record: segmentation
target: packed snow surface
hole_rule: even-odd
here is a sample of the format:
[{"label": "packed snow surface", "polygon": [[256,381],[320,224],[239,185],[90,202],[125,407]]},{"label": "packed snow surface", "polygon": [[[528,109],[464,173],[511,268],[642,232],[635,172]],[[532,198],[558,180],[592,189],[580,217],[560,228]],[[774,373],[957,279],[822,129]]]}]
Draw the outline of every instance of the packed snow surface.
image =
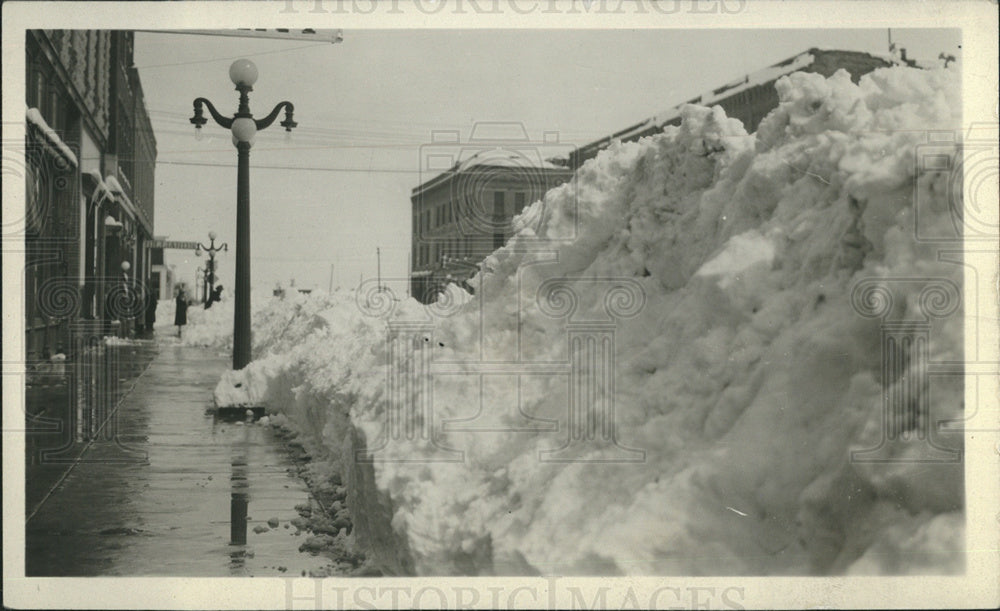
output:
[{"label": "packed snow surface", "polygon": [[[959,84],[954,71],[895,68],[875,71],[854,85],[848,75],[791,74],[776,83],[781,102],[752,136],[719,108],[684,106],[682,125],[638,142],[611,147],[523,212],[526,228],[485,261],[473,297],[452,286],[434,306],[368,289],[260,300],[254,318],[254,363],[220,380],[217,400],[267,405],[275,417],[289,418],[319,450],[313,455],[343,474],[358,543],[389,572],[427,574],[866,574],[953,573],[963,571],[964,489],[962,462],[914,462],[931,451],[927,440],[913,433],[933,420],[962,418],[962,376],[935,377],[933,388],[905,386],[919,374],[919,344],[933,361],[962,361],[961,309],[949,292],[927,293],[932,284],[961,287],[961,265],[939,259],[935,244],[914,239],[914,202],[920,202],[922,227],[936,236],[955,226],[946,175],[920,172],[916,156],[928,130],[955,130],[959,125]],[[884,369],[880,334],[886,321],[930,321],[931,343],[904,344],[893,367]],[[223,306],[193,318],[185,341],[224,347]],[[879,446],[885,435],[883,397],[906,391],[911,402],[902,406],[909,435]],[[961,434],[933,432],[934,443],[945,455],[962,447]],[[851,461],[851,452],[874,449],[891,462]],[[914,415],[915,405],[930,403],[931,414]]]}]

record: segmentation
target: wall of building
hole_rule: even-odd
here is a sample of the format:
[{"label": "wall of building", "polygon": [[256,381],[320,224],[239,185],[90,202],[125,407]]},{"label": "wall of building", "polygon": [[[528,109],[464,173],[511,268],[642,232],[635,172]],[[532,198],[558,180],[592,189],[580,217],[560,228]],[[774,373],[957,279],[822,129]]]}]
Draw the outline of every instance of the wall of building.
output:
[{"label": "wall of building", "polygon": [[[106,306],[109,291],[122,282],[121,261],[130,262],[129,289],[140,298],[150,271],[142,245],[152,235],[155,143],[138,76],[132,64],[132,31],[34,30],[26,33],[26,104],[29,109],[26,148],[27,200],[25,294],[26,347],[28,360],[69,348],[68,323],[77,317],[110,320],[115,316]],[[51,297],[56,288],[66,297],[58,302]],[[120,171],[119,162],[124,159],[132,174]],[[142,320],[137,320],[134,328],[142,330]]]},{"label": "wall of building", "polygon": [[570,179],[573,172],[564,168],[529,168],[505,166],[475,165],[454,173],[443,180],[436,178],[414,189],[412,199],[411,295],[428,302],[445,282],[466,279],[476,271],[476,264],[505,243],[514,233],[513,218],[527,206],[542,198],[546,191]]}]

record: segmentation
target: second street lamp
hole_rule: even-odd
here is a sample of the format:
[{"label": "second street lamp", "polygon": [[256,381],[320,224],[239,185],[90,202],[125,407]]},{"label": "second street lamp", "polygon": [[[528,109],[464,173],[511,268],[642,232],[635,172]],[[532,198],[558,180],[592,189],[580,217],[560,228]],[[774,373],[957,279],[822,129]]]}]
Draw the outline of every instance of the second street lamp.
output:
[{"label": "second street lamp", "polygon": [[215,254],[221,251],[228,252],[228,246],[226,242],[217,247],[215,245],[215,240],[217,235],[214,231],[210,231],[208,235],[210,239],[210,245],[206,246],[200,243],[196,246],[195,255],[200,257],[203,251],[208,253],[208,260],[206,263],[206,275],[207,281],[206,300],[211,299],[211,295],[214,291],[215,274],[216,270]]},{"label": "second street lamp", "polygon": [[208,121],[203,115],[203,107],[207,107],[212,117],[218,125],[231,130],[233,143],[238,152],[236,264],[233,354],[233,369],[240,370],[251,361],[250,295],[249,158],[249,153],[257,132],[270,126],[284,107],[286,119],[280,123],[289,133],[297,124],[293,119],[294,106],[288,101],[280,102],[264,119],[254,119],[249,107],[249,94],[258,77],[258,72],[254,63],[245,59],[239,59],[230,66],[229,75],[240,95],[238,110],[232,118],[225,117],[218,112],[208,99],[199,97],[194,100],[194,116],[189,120],[199,130]]}]

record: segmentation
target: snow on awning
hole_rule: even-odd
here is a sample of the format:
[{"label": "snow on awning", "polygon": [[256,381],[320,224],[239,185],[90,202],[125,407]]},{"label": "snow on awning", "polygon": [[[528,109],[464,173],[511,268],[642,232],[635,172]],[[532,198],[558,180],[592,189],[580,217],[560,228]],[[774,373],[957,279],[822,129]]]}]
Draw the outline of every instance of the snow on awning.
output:
[{"label": "snow on awning", "polygon": [[148,219],[145,214],[141,214],[139,210],[122,186],[118,179],[113,175],[109,174],[104,180],[106,185],[115,198],[122,206],[130,218],[140,223],[147,231],[151,232],[152,228],[151,223]]},{"label": "snow on awning", "polygon": [[137,216],[134,205],[121,184],[114,175],[108,175],[105,179],[105,183],[110,192],[117,198],[119,202],[123,203],[125,208],[133,218]]},{"label": "snow on awning", "polygon": [[75,154],[63,141],[60,137],[47,123],[44,119],[40,111],[36,108],[28,108],[26,111],[27,122],[36,128],[45,139],[47,144],[68,161],[78,167],[78,161]]},{"label": "snow on awning", "polygon": [[108,198],[113,198],[113,194],[102,178],[99,171],[93,169],[86,172],[87,175],[95,181],[94,196],[99,201]]},{"label": "snow on awning", "polygon": [[114,175],[110,175],[104,180],[107,186],[113,194],[118,195],[125,195],[125,192],[121,185],[118,181]]}]

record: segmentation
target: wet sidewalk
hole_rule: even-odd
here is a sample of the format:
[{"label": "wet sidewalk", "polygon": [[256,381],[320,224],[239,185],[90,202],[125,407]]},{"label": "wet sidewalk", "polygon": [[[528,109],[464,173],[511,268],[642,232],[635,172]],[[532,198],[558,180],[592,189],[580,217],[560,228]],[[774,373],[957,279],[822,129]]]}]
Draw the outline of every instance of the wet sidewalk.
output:
[{"label": "wet sidewalk", "polygon": [[[219,421],[211,414],[212,390],[229,363],[227,358],[202,349],[161,342],[158,355],[115,411],[111,438],[92,442],[64,479],[38,507],[27,509],[26,576],[241,576],[298,575],[322,570],[330,560],[297,551],[307,533],[299,534],[290,521],[298,517],[295,506],[310,500],[306,486],[296,475],[291,460],[269,426]],[[246,545],[231,544],[232,537],[238,538],[245,522]],[[48,465],[28,467],[28,489],[32,489],[32,472]],[[248,516],[232,528],[231,514]]]},{"label": "wet sidewalk", "polygon": [[106,359],[87,359],[102,363],[104,376],[98,376],[94,370],[85,372],[94,375],[94,382],[88,390],[94,391],[82,406],[79,394],[88,395],[73,383],[73,377],[82,373],[71,360],[56,374],[36,377],[25,388],[25,406],[26,416],[25,439],[27,478],[25,511],[28,516],[35,510],[86,448],[90,436],[84,431],[92,427],[96,428],[112,407],[131,391],[135,383],[156,356],[159,347],[153,340],[138,340],[114,345],[102,345],[98,350],[105,352]]}]

